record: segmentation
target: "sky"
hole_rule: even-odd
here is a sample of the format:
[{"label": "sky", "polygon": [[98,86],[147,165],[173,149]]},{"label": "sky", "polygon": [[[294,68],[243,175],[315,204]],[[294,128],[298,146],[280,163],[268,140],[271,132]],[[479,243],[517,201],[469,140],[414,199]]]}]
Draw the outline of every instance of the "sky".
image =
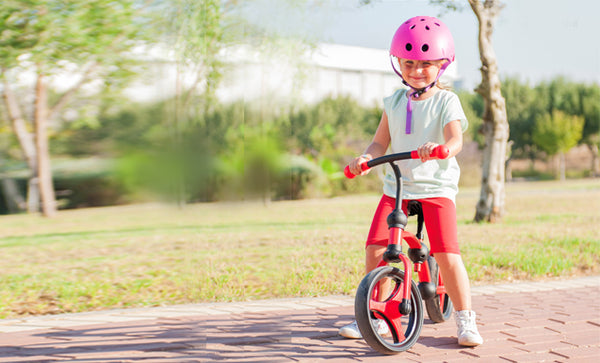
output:
[{"label": "sky", "polygon": [[[600,14],[600,0],[502,0],[505,5],[497,21],[492,39],[498,62],[499,71],[502,77],[516,77],[532,85],[561,76],[576,82],[600,83],[600,28],[598,18]],[[261,20],[282,31],[296,31],[315,41],[380,49],[388,49],[394,32],[403,21],[411,17],[421,15],[437,16],[448,25],[454,36],[458,71],[466,88],[475,86],[481,81],[478,43],[478,28],[477,19],[466,1],[464,9],[459,12],[443,12],[442,7],[430,5],[428,0],[375,0],[372,4],[359,6],[359,0],[329,0],[313,1],[285,7],[282,3],[271,0],[258,1],[263,4]]]}]

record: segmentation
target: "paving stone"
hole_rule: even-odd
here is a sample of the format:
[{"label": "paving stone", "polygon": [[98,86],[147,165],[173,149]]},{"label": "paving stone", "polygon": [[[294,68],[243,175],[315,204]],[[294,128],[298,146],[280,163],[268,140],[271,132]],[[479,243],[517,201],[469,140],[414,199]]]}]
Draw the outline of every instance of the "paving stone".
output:
[{"label": "paving stone", "polygon": [[[434,324],[426,318],[420,339],[410,350],[396,355],[383,356],[372,349],[362,340],[343,339],[337,335],[338,328],[353,320],[353,299],[348,297],[331,297],[308,299],[287,299],[280,301],[225,304],[186,305],[178,307],[116,311],[0,321],[0,362],[36,362],[69,360],[135,362],[144,360],[155,362],[320,362],[462,362],[471,361],[490,362],[585,361],[596,362],[600,361],[600,277],[567,282],[532,283],[474,289],[473,305],[478,314],[478,326],[485,340],[484,345],[474,348],[459,347],[456,341],[456,327],[453,320],[440,324]],[[7,333],[4,329],[15,329]]]}]

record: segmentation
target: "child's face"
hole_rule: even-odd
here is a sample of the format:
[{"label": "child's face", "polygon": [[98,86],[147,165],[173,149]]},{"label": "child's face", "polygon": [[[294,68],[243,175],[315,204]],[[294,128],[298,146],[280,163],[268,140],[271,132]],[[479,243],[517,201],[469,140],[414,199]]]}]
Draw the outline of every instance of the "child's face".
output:
[{"label": "child's face", "polygon": [[435,81],[441,67],[445,61],[443,60],[436,60],[426,61],[420,60],[400,59],[400,70],[405,81],[410,84],[413,88],[418,89],[426,87]]}]

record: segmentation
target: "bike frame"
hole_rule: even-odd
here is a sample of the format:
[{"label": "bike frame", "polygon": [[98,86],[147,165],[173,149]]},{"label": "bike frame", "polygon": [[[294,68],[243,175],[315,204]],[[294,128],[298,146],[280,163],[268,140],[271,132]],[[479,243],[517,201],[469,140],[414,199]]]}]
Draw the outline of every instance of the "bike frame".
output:
[{"label": "bike frame", "polygon": [[[394,208],[387,218],[389,233],[387,247],[382,259],[376,268],[368,272],[359,285],[355,298],[355,313],[359,329],[366,342],[374,349],[384,354],[393,354],[407,350],[414,345],[419,337],[423,323],[423,302],[431,320],[436,323],[447,321],[452,311],[452,302],[448,300],[439,269],[435,259],[429,255],[429,250],[423,242],[423,231],[424,219],[422,205],[417,201],[406,201],[407,214],[402,209],[402,184],[401,171],[395,161],[420,158],[417,151],[382,156],[359,165],[361,170],[365,171],[375,166],[390,163],[396,179],[396,196]],[[433,159],[446,159],[449,154],[448,148],[442,144],[434,148],[429,156]],[[418,215],[417,233],[413,234],[405,230],[408,220],[408,215]],[[379,332],[381,320],[388,325],[391,339]],[[349,178],[355,178],[348,165],[343,173]],[[406,255],[402,250],[402,241],[406,241],[409,247]],[[413,271],[417,274],[419,283],[413,282]],[[392,263],[397,263],[403,266],[386,266]]]},{"label": "bike frame", "polygon": [[[396,189],[395,209],[388,216],[387,220],[389,232],[388,246],[380,262],[377,267],[387,266],[390,263],[401,263],[404,271],[405,281],[411,282],[413,270],[418,274],[419,286],[420,290],[425,290],[425,284],[432,284],[432,280],[427,260],[428,254],[428,249],[423,243],[422,234],[423,220],[419,220],[417,236],[405,230],[408,218],[401,208],[402,202],[402,183],[401,174],[398,166],[392,162],[390,162],[397,180]],[[397,295],[393,298],[400,303],[399,311],[404,315],[410,314],[410,300],[411,294],[410,287],[410,283],[403,283],[401,295]],[[406,241],[409,247],[408,256],[402,252],[402,240]],[[372,308],[376,310],[376,302],[372,300],[373,305]],[[411,261],[415,268],[411,269]],[[379,295],[374,297],[379,300]]]},{"label": "bike frame", "polygon": [[[405,230],[408,219],[406,215],[402,210],[402,181],[400,168],[393,162],[398,160],[419,159],[418,151],[414,151],[387,155],[369,161],[360,165],[363,171],[388,162],[391,166],[396,179],[396,193],[395,208],[388,216],[387,221],[389,230],[388,245],[382,259],[377,267],[385,266],[391,263],[402,263],[405,281],[400,294],[395,294],[391,299],[399,304],[396,314],[390,307],[390,301],[381,302],[379,287],[374,297],[369,304],[372,311],[384,311],[389,318],[392,311],[392,320],[399,320],[401,316],[410,314],[411,283],[413,271],[417,273],[419,282],[419,289],[424,300],[439,294],[443,306],[443,298],[446,292],[443,281],[439,281],[437,287],[433,284],[428,262],[429,250],[423,243],[422,235],[423,219],[419,218],[417,231],[416,235]],[[448,147],[441,145],[435,149],[431,156],[435,158],[444,159],[449,155]],[[402,240],[406,241],[409,247],[408,256],[402,252]],[[343,173],[349,178],[356,176],[350,172],[347,166]],[[413,270],[410,265],[411,261],[415,265]],[[389,322],[396,325],[398,321]]]}]

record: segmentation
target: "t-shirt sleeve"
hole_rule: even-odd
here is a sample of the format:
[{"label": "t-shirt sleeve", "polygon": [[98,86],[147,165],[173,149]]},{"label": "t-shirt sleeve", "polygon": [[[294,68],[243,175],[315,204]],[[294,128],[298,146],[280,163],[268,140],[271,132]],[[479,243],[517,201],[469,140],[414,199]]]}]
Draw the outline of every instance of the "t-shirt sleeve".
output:
[{"label": "t-shirt sleeve", "polygon": [[465,114],[461,104],[458,96],[451,92],[449,98],[448,96],[446,107],[443,108],[442,121],[442,126],[445,127],[448,123],[452,121],[459,120],[461,124],[461,128],[463,133],[467,130],[468,126],[468,121]]}]

